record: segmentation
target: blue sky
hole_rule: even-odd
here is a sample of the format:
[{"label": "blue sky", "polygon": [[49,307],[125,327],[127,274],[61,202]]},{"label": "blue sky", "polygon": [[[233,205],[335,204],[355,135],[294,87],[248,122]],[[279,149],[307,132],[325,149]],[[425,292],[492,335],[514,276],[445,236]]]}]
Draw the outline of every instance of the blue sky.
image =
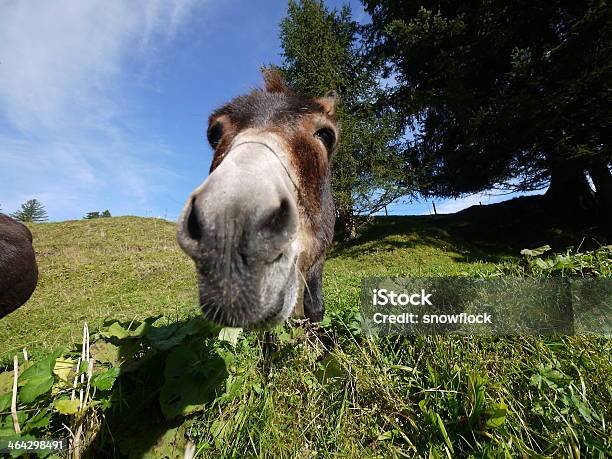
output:
[{"label": "blue sky", "polygon": [[[140,2],[56,0],[44,2],[0,2],[0,207],[3,212],[14,212],[26,199],[37,198],[45,204],[51,220],[79,219],[89,211],[109,209],[113,215],[134,215],[176,218],[189,192],[206,177],[212,153],[205,141],[206,120],[212,110],[229,99],[261,84],[260,65],[280,62],[278,24],[285,12],[286,1],[208,0],[155,0]],[[454,201],[437,201],[438,212],[452,212],[479,202],[488,203],[509,198],[482,194]],[[429,203],[408,204],[400,203],[390,210],[396,214],[429,214]],[[358,1],[350,1],[355,17],[363,22],[367,18]],[[342,1],[327,1],[330,7],[340,6]]]}]

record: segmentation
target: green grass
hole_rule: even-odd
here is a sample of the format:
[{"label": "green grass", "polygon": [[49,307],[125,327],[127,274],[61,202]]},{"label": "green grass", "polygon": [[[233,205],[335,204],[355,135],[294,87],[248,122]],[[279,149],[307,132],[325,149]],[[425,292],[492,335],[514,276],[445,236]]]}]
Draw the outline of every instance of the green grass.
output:
[{"label": "green grass", "polygon": [[[279,350],[270,358],[263,358],[258,333],[245,333],[238,342],[221,395],[194,416],[170,424],[160,423],[155,406],[148,406],[138,426],[122,426],[117,416],[108,420],[117,444],[139,456],[148,450],[153,458],[161,455],[161,445],[180,444],[186,436],[195,442],[200,457],[508,457],[608,457],[612,450],[612,341],[596,337],[475,337],[441,336],[371,338],[360,335],[355,318],[362,276],[412,276],[485,275],[507,269],[515,260],[504,246],[491,249],[462,239],[443,219],[427,217],[385,218],[365,228],[351,245],[335,245],[327,260],[324,288],[328,313],[322,328],[285,326],[279,337]],[[192,263],[175,244],[173,224],[160,220],[127,217],[87,221],[44,224],[32,226],[41,274],[40,284],[28,304],[0,321],[0,357],[5,361],[24,346],[35,356],[61,345],[69,346],[79,340],[84,319],[94,328],[110,317],[126,321],[164,313],[173,322],[196,314],[196,287]],[[159,389],[159,375],[142,374],[144,388],[152,393]]]},{"label": "green grass", "polygon": [[[179,319],[197,313],[196,277],[192,262],[180,249],[176,241],[174,224],[163,220],[134,217],[38,224],[31,225],[40,273],[39,283],[31,299],[18,310],[0,321],[0,361],[5,361],[25,346],[32,353],[78,342],[80,338],[82,321],[87,321],[94,330],[107,318],[123,320],[139,319],[159,314]],[[325,292],[329,310],[342,309],[348,303],[354,304],[363,276],[406,275],[437,276],[471,274],[495,269],[495,264],[487,261],[483,253],[472,255],[473,249],[456,241],[442,230],[429,228],[423,222],[411,223],[396,219],[368,230],[351,248],[333,248],[326,265]]]},{"label": "green grass", "polygon": [[161,314],[173,317],[182,317],[196,312],[195,273],[190,259],[185,256],[176,243],[174,225],[164,220],[132,217],[115,218],[30,225],[33,235],[40,276],[38,285],[31,299],[18,310],[0,321],[0,359],[5,361],[24,346],[32,353],[74,343],[80,340],[82,324],[86,320],[94,330],[108,317],[127,320]]}]

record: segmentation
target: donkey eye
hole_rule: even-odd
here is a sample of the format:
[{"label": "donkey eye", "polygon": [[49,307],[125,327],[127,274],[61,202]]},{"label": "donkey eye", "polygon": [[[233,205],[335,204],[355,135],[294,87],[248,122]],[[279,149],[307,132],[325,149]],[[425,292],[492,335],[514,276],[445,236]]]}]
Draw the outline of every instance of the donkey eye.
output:
[{"label": "donkey eye", "polygon": [[334,145],[335,141],[335,134],[333,130],[329,128],[325,127],[318,130],[314,133],[314,136],[319,138],[329,153]]},{"label": "donkey eye", "polygon": [[207,135],[208,141],[212,148],[216,148],[220,142],[223,134],[223,125],[219,122],[215,122],[209,127],[207,131]]}]

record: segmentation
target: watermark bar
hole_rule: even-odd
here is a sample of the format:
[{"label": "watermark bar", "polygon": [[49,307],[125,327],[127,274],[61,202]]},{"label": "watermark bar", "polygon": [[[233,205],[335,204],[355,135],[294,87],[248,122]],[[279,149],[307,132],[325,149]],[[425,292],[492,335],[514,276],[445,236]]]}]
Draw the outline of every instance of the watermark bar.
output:
[{"label": "watermark bar", "polygon": [[49,454],[53,452],[68,450],[68,438],[35,439],[30,437],[24,437],[22,438],[16,437],[14,438],[0,438],[0,454],[10,454],[12,455],[30,453],[45,453]]},{"label": "watermark bar", "polygon": [[361,304],[362,325],[366,334],[396,334],[405,335],[416,334],[513,335],[578,335],[591,334],[612,337],[612,278],[582,278],[578,279],[560,278],[514,278],[506,277],[486,278],[446,277],[442,278],[367,278],[362,281]]}]

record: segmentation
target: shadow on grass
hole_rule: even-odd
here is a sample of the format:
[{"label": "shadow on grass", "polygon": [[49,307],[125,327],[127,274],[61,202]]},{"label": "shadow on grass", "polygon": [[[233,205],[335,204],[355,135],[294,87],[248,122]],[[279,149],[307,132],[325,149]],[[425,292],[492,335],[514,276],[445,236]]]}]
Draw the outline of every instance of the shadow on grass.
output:
[{"label": "shadow on grass", "polygon": [[336,231],[337,237],[328,257],[332,258],[341,256],[356,258],[364,253],[379,252],[389,252],[399,249],[415,249],[427,247],[455,252],[460,255],[453,257],[459,262],[479,260],[487,262],[498,262],[510,256],[517,256],[521,249],[538,247],[547,244],[554,249],[561,249],[571,246],[589,250],[612,241],[612,232],[610,226],[592,214],[576,215],[563,215],[549,205],[543,196],[529,196],[489,205],[477,205],[454,214],[413,216],[373,217],[359,228],[357,236],[351,239],[346,238],[340,231]]},{"label": "shadow on grass", "polygon": [[451,233],[446,223],[446,216],[409,216],[375,217],[368,222],[361,226],[356,237],[350,240],[339,237],[328,254],[328,258],[344,257],[357,258],[368,253],[391,252],[398,250],[417,250],[421,248],[432,248],[447,252],[458,262],[465,262],[477,260],[488,262],[499,262],[505,257],[516,254],[509,251],[498,250],[494,251],[481,249],[476,244],[471,244],[460,235]]},{"label": "shadow on grass", "polygon": [[185,417],[204,409],[212,403],[223,388],[229,375],[223,353],[216,338],[216,333],[209,324],[198,317],[160,326],[152,326],[157,318],[153,318],[138,331],[124,337],[124,330],[129,329],[129,324],[116,322],[106,327],[107,333],[91,347],[95,359],[108,360],[113,367],[119,366],[120,372],[109,400],[111,406],[107,411],[100,430],[84,456],[89,457],[181,457],[186,443],[184,427]]}]

